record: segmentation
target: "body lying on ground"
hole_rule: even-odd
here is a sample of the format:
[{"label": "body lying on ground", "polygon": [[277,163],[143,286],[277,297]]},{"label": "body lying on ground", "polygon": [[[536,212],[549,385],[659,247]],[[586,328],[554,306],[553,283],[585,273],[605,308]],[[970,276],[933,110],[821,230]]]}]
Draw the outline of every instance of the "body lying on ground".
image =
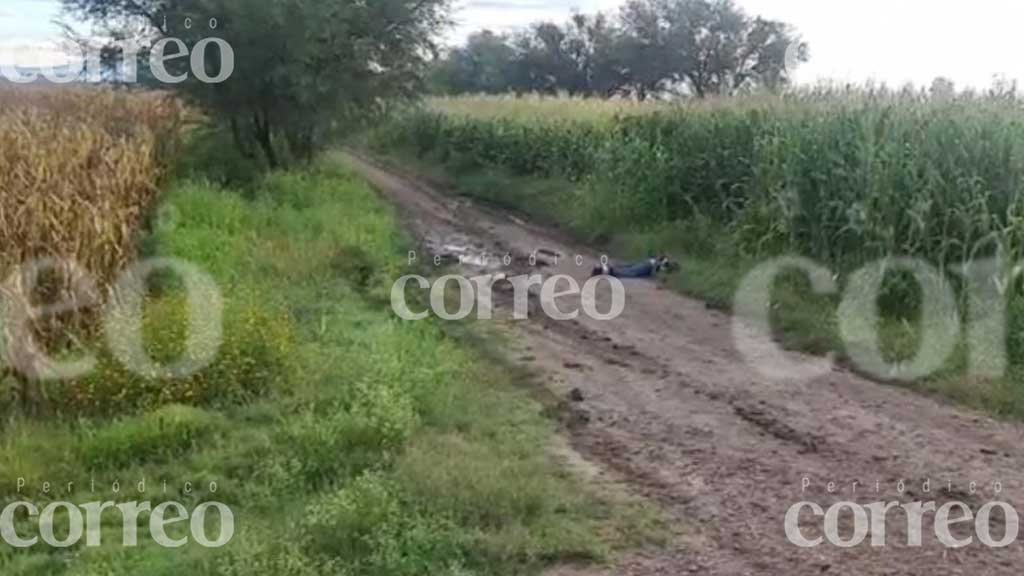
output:
[{"label": "body lying on ground", "polygon": [[606,275],[618,278],[649,278],[653,277],[660,272],[668,270],[673,266],[667,257],[662,256],[660,257],[653,257],[641,262],[633,264],[620,266],[612,266],[606,263],[593,269],[592,276]]}]

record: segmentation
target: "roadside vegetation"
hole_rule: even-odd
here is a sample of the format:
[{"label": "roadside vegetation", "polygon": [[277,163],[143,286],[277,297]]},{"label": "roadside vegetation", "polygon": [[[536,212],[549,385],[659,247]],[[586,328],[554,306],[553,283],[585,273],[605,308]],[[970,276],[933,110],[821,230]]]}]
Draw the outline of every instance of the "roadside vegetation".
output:
[{"label": "roadside vegetation", "polygon": [[[5,574],[72,575],[145,574],[349,574],[406,575],[530,574],[559,561],[603,561],[619,545],[638,543],[661,530],[642,505],[595,492],[562,468],[549,448],[555,425],[522,374],[499,367],[484,348],[432,321],[407,323],[394,318],[386,304],[392,280],[403,272],[407,245],[389,208],[329,155],[300,170],[272,172],[234,189],[201,177],[203,143],[191,141],[174,174],[187,174],[162,183],[165,192],[157,195],[157,171],[136,186],[102,188],[108,203],[137,202],[129,218],[115,208],[81,215],[105,226],[131,226],[131,233],[115,244],[124,256],[110,272],[138,257],[177,257],[213,276],[224,300],[224,340],[212,365],[185,379],[140,376],[124,368],[110,353],[95,325],[60,324],[45,345],[53,355],[94,353],[98,367],[85,377],[41,384],[34,411],[25,408],[23,383],[11,370],[0,395],[5,405],[0,444],[0,500],[30,500],[41,508],[52,501],[180,502],[190,509],[206,501],[224,502],[234,511],[236,534],[225,548],[207,550],[193,542],[181,549],[161,548],[150,539],[146,514],[140,516],[139,547],[122,547],[121,515],[116,510],[105,512],[100,547],[57,548],[41,544],[27,549],[0,546],[0,570]],[[170,361],[182,355],[186,325],[183,287],[171,275],[152,278],[143,306],[145,347],[157,360]],[[38,520],[19,511],[15,526],[23,537],[40,534]],[[84,163],[77,167],[102,184],[107,165]],[[100,92],[79,98],[100,109],[115,96]],[[57,514],[56,537],[68,536],[67,515]],[[171,538],[189,535],[187,523],[169,527]],[[6,259],[24,246],[13,239],[2,248]],[[70,239],[76,219],[67,214],[61,221]],[[91,255],[112,253],[112,247],[81,254],[85,267]],[[209,135],[193,129],[186,140]],[[86,132],[87,123],[64,127]],[[210,535],[220,528],[213,514]]]},{"label": "roadside vegetation", "polygon": [[[1024,122],[1012,94],[996,93],[945,98],[923,92],[878,89],[822,90],[790,94],[641,105],[624,103],[550,98],[472,97],[438,99],[403,113],[374,131],[367,142],[379,152],[411,159],[461,192],[519,210],[567,228],[583,240],[607,247],[622,257],[643,257],[655,251],[673,252],[681,262],[682,271],[669,280],[677,288],[722,307],[730,306],[738,281],[760,261],[783,254],[804,255],[832,269],[842,285],[851,273],[867,263],[898,256],[921,257],[949,276],[964,303],[967,295],[953,273],[960,265],[999,255],[1010,264],[1024,258],[1024,202],[1019,189],[1024,170]],[[1010,367],[1006,378],[984,383],[964,378],[965,352],[962,344],[941,373],[913,386],[947,395],[1004,416],[1024,417],[1024,343],[1018,336],[1024,327],[1024,296],[1010,284],[1008,336]],[[774,327],[783,343],[812,352],[844,351],[835,322],[838,298],[815,296],[796,274],[781,281],[775,290]],[[882,284],[880,334],[887,359],[912,358],[919,340],[920,294],[910,276],[890,271]]]},{"label": "roadside vegetation", "polygon": [[[602,562],[621,546],[643,545],[664,535],[657,516],[640,503],[582,484],[551,449],[556,423],[527,375],[512,369],[487,350],[487,338],[435,322],[400,322],[387,306],[391,283],[403,273],[408,246],[389,208],[328,153],[337,136],[396,102],[416,98],[450,4],[442,0],[381,0],[357,5],[286,0],[236,4],[206,0],[62,0],[71,35],[83,24],[93,29],[80,45],[101,51],[104,79],[129,82],[116,40],[135,42],[146,55],[160,39],[178,38],[192,51],[213,36],[233,47],[235,60],[213,46],[199,58],[168,59],[166,71],[186,81],[161,85],[141,60],[137,87],[0,91],[0,275],[3,285],[3,369],[0,380],[0,501],[29,501],[41,509],[54,502],[179,502],[189,510],[211,500],[229,505],[236,521],[234,539],[222,548],[163,548],[149,536],[149,514],[139,515],[139,546],[123,546],[122,515],[115,509],[102,515],[100,546],[0,546],[0,573],[33,575],[193,574],[228,575],[467,575],[534,574],[562,562]],[[128,267],[151,257],[183,260],[212,277],[223,301],[223,334],[212,363],[186,377],[128,369],[109,342],[103,305],[133,299],[113,283]],[[189,357],[187,284],[174,274],[160,272],[144,283],[139,323],[145,352],[160,363]],[[51,378],[49,358],[66,362],[93,357],[95,365],[71,378]],[[19,507],[13,523],[24,538],[45,534],[38,517]],[[71,518],[62,507],[53,524],[57,540],[70,536]],[[169,526],[170,538],[189,536],[189,522]],[[195,62],[223,82],[201,82]],[[222,527],[213,513],[207,519],[210,535]],[[31,262],[46,263],[33,279]],[[42,308],[63,301],[62,311]]]},{"label": "roadside vegetation", "polygon": [[[0,376],[8,382],[17,381],[16,392],[1,398],[31,413],[45,412],[53,408],[43,397],[35,378],[46,370],[31,344],[13,334],[22,327],[32,330],[40,344],[66,347],[74,343],[73,333],[91,333],[96,327],[97,316],[84,308],[44,316],[32,306],[17,307],[18,302],[28,303],[32,292],[31,268],[39,265],[36,290],[54,302],[78,303],[98,298],[96,291],[105,289],[135,256],[135,245],[179,144],[185,113],[179,102],[156,94],[132,95],[97,89],[57,90],[0,88],[0,281],[6,316],[20,322],[7,322],[4,328],[8,343],[5,366],[0,371]],[[81,272],[85,270],[95,283],[94,289],[82,289]]]}]

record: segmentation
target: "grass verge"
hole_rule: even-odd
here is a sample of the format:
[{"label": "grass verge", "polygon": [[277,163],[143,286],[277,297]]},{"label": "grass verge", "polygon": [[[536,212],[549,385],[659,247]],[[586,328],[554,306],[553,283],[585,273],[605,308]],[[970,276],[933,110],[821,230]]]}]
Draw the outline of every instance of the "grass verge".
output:
[{"label": "grass verge", "polygon": [[[529,391],[514,384],[511,373],[432,321],[401,323],[386,307],[391,281],[402,272],[404,241],[391,212],[369,188],[328,159],[306,173],[274,173],[242,194],[200,181],[181,182],[165,195],[157,224],[145,244],[145,254],[187,260],[213,276],[225,300],[225,343],[215,364],[185,382],[145,379],[123,371],[98,345],[99,370],[89,378],[49,387],[62,415],[44,421],[12,417],[0,441],[0,494],[5,502],[29,500],[41,508],[50,502],[180,501],[189,509],[214,499],[230,506],[235,516],[235,537],[225,548],[205,549],[191,540],[184,548],[164,549],[150,540],[146,513],[140,517],[139,546],[122,547],[121,515],[115,510],[103,516],[100,547],[54,548],[41,543],[25,549],[0,546],[0,573],[44,575],[172,574],[263,575],[410,575],[531,574],[562,560],[601,561],[619,544],[643,532],[649,517],[631,504],[610,503],[559,468],[548,451],[554,429]],[[182,347],[181,292],[175,280],[159,278],[145,304],[146,345],[156,358],[172,358]],[[14,522],[21,536],[39,535],[39,519],[20,514]],[[68,517],[57,514],[56,537],[67,536]],[[168,528],[171,537],[189,537],[187,522]]]}]

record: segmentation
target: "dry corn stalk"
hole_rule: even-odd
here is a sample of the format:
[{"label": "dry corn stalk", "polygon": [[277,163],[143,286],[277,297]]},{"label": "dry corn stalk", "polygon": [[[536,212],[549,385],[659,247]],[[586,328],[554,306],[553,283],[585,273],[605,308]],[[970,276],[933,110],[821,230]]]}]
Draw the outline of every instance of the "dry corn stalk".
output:
[{"label": "dry corn stalk", "polygon": [[[178,101],[156,94],[136,94],[96,89],[0,89],[0,280],[8,314],[3,331],[10,333],[5,358],[24,380],[33,380],[46,371],[37,360],[43,348],[66,341],[68,334],[91,327],[95,309],[44,317],[32,302],[77,301],[89,292],[80,289],[83,273],[95,281],[101,292],[131,260],[138,235],[156,198],[158,182],[178,141],[184,112]],[[40,276],[33,289],[26,289],[24,267],[46,261],[57,264]],[[16,325],[29,325],[38,343],[28,344]]]}]

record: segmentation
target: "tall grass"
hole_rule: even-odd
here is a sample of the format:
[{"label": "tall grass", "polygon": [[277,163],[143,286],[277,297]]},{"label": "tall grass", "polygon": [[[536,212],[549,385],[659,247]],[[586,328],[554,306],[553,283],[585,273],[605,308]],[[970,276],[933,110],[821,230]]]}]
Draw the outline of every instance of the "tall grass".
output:
[{"label": "tall grass", "polygon": [[893,254],[921,256],[946,265],[999,251],[1011,261],[1024,255],[1024,210],[1019,189],[1024,172],[1024,114],[1014,101],[974,98],[940,102],[909,94],[873,92],[762,97],[670,105],[663,103],[647,105],[551,99],[449,99],[434,101],[384,130],[384,139],[446,161],[472,165],[499,166],[520,175],[562,176],[587,186],[584,198],[566,196],[565,202],[574,204],[577,224],[593,235],[703,218],[723,226],[744,252],[755,256],[795,251],[844,267]]}]

